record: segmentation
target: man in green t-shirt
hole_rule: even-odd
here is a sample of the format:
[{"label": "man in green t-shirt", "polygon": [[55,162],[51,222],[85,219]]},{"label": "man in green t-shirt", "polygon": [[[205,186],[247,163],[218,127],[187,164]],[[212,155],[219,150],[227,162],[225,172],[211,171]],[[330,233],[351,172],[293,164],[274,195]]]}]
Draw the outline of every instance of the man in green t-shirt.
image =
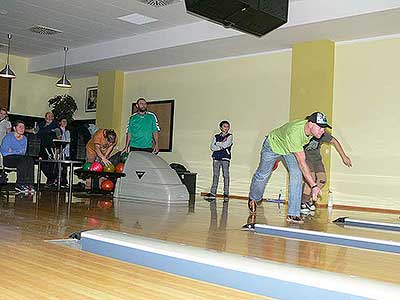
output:
[{"label": "man in green t-shirt", "polygon": [[143,151],[157,153],[159,152],[159,145],[158,138],[160,129],[156,115],[154,113],[147,111],[147,101],[143,98],[139,98],[136,103],[137,112],[132,115],[129,120],[126,133],[126,142],[124,147],[123,152],[134,151]]},{"label": "man in green t-shirt", "polygon": [[307,144],[312,137],[320,138],[324,133],[326,127],[332,128],[327,123],[326,116],[320,112],[314,112],[305,120],[297,120],[289,122],[278,128],[271,131],[264,141],[261,153],[260,163],[252,179],[249,196],[248,206],[251,213],[256,213],[256,203],[262,199],[266,184],[271,174],[274,165],[277,160],[282,158],[289,172],[289,197],[287,221],[291,223],[304,223],[300,216],[300,208],[302,192],[302,182],[303,176],[312,188],[312,196],[313,200],[317,200],[318,195],[321,195],[321,191],[311,174],[306,162],[303,146]]}]

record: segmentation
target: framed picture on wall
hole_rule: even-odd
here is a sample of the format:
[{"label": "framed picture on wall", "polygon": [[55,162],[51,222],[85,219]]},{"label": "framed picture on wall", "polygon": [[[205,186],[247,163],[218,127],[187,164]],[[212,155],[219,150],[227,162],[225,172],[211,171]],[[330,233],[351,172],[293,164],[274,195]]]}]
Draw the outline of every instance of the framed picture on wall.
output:
[{"label": "framed picture on wall", "polygon": [[96,86],[93,87],[88,87],[86,90],[85,113],[86,112],[95,112],[96,110],[97,103],[98,87]]},{"label": "framed picture on wall", "polygon": [[[147,101],[147,110],[156,114],[159,124],[160,128],[159,137],[159,148],[160,152],[172,152],[173,129],[174,111],[174,100],[158,100],[156,101]],[[132,114],[137,111],[135,103],[132,103]]]}]

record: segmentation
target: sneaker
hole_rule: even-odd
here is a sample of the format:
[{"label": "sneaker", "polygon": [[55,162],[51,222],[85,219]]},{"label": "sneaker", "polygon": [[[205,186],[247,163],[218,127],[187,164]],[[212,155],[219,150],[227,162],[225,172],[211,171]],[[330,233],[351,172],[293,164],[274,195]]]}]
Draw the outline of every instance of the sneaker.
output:
[{"label": "sneaker", "polygon": [[216,199],[216,195],[211,193],[209,193],[205,195],[204,198],[206,200],[210,200],[208,201],[214,200]]},{"label": "sneaker", "polygon": [[27,187],[27,186],[20,184],[16,184],[15,189],[16,192],[19,193],[27,193],[29,191]]},{"label": "sneaker", "polygon": [[307,203],[302,203],[301,206],[301,213],[306,214],[310,212],[310,210],[306,204]]},{"label": "sneaker", "polygon": [[249,199],[248,202],[248,206],[250,213],[254,214],[255,213],[256,213],[257,206],[257,202],[254,200]]},{"label": "sneaker", "polygon": [[255,231],[255,223],[247,223],[249,224],[244,224],[241,228],[242,231]]},{"label": "sneaker", "polygon": [[36,192],[32,184],[28,184],[30,185],[26,185],[26,190],[27,188],[28,193],[35,193]]},{"label": "sneaker", "polygon": [[228,194],[224,194],[223,197],[223,201],[225,202],[229,201],[229,195]]},{"label": "sneaker", "polygon": [[314,211],[316,210],[316,208],[313,202],[311,201],[309,201],[305,203],[305,206],[309,209],[307,210]]},{"label": "sneaker", "polygon": [[297,216],[292,216],[288,215],[286,221],[289,223],[303,224],[304,222],[304,221],[301,217]]}]

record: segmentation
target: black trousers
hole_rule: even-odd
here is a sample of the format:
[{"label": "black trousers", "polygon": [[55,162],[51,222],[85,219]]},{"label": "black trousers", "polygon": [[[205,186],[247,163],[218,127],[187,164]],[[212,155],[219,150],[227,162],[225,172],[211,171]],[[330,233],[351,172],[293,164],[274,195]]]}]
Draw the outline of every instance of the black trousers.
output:
[{"label": "black trousers", "polygon": [[3,162],[4,166],[11,168],[16,168],[17,170],[17,179],[16,183],[19,184],[33,184],[34,178],[34,161],[32,157],[23,155],[9,155],[3,157]]}]

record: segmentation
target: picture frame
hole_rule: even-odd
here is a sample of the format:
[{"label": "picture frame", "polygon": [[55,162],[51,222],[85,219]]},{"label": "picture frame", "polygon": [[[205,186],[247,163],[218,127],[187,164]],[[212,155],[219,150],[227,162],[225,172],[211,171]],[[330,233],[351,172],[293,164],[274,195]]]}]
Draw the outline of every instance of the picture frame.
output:
[{"label": "picture frame", "polygon": [[94,112],[96,111],[97,103],[98,88],[97,86],[94,86],[86,88],[86,93],[85,108],[85,112]]},{"label": "picture frame", "polygon": [[[173,133],[174,117],[174,112],[175,100],[170,100],[165,100],[147,101],[147,110],[154,113],[157,117],[160,128],[159,137],[159,152],[172,152]],[[131,110],[132,114],[137,112],[136,106],[136,102],[133,102]]]}]

